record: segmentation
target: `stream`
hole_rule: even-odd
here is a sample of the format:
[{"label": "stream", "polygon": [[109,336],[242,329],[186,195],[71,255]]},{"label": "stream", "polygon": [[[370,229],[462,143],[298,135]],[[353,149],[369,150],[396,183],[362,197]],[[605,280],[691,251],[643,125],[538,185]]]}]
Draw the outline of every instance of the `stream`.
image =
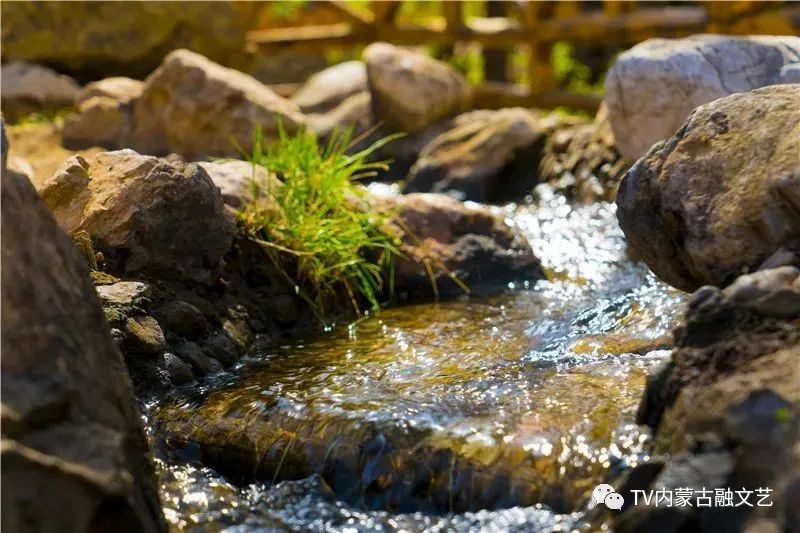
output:
[{"label": "stream", "polygon": [[592,487],[647,458],[648,431],[633,422],[646,377],[669,355],[668,345],[685,297],[657,280],[644,265],[629,261],[612,203],[573,205],[541,186],[535,202],[497,207],[528,238],[549,279],[513,287],[500,296],[389,308],[350,324],[341,324],[318,336],[251,355],[232,369],[147,408],[148,426],[158,454],[157,465],[166,516],[174,531],[468,531],[558,531],[587,529]]}]

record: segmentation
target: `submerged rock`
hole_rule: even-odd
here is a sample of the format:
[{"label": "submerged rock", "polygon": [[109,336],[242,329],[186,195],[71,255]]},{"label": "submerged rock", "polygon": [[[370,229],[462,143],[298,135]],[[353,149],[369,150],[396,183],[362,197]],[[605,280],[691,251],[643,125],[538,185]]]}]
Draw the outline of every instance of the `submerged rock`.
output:
[{"label": "submerged rock", "polygon": [[628,171],[619,188],[617,200],[619,222],[629,242],[647,264],[661,279],[682,290],[691,291],[704,284],[723,285],[730,282],[738,275],[755,269],[780,248],[795,249],[800,239],[800,86],[789,84],[768,87],[723,98],[697,108],[678,132],[669,140],[656,145]]},{"label": "submerged rock", "polygon": [[506,224],[503,217],[484,207],[464,204],[448,196],[437,194],[417,193],[371,200],[374,208],[393,214],[395,230],[402,238],[400,250],[403,256],[395,260],[394,285],[399,297],[412,300],[428,299],[432,296],[452,296],[471,292],[482,293],[500,290],[510,282],[534,281],[544,277],[540,264],[523,237]]},{"label": "submerged rock", "polygon": [[289,133],[307,122],[296,104],[279,96],[256,79],[242,72],[226,68],[190,50],[177,50],[167,55],[159,68],[147,77],[144,89],[134,105],[134,127],[131,139],[132,147],[143,153],[162,155],[175,151],[191,161],[213,156],[239,156],[236,144],[248,152],[252,146],[253,136],[258,126],[268,140],[276,135],[279,121]]},{"label": "submerged rock", "polygon": [[114,346],[85,262],[70,238],[62,232],[26,177],[3,170],[2,182],[2,434],[2,483],[2,528],[7,531],[60,531],[87,532],[113,529],[122,532],[151,532],[166,531],[153,470],[132,388],[121,355]]},{"label": "submerged rock", "polygon": [[437,121],[465,110],[471,99],[471,90],[463,76],[447,64],[429,57],[424,54],[404,49],[385,43],[373,43],[364,50],[364,58],[375,117],[389,128],[402,131],[416,132]]},{"label": "submerged rock", "polygon": [[70,106],[81,89],[76,81],[70,77],[58,73],[47,67],[23,62],[13,62],[2,65],[2,106],[5,117],[13,120],[29,113],[40,111],[50,111]]},{"label": "submerged rock", "polygon": [[493,201],[519,198],[530,192],[538,179],[538,167],[548,122],[533,112],[522,108],[509,108],[495,111],[483,110],[469,112],[456,117],[448,130],[434,138],[424,147],[412,169],[405,185],[405,192],[426,192],[449,193],[471,201]]},{"label": "submerged rock", "polygon": [[618,518],[618,531],[639,531],[670,516],[668,531],[678,531],[688,524],[713,524],[722,529],[744,530],[757,524],[776,530],[797,520],[794,488],[800,483],[800,461],[795,451],[800,444],[800,270],[790,265],[739,277],[735,283],[724,289],[707,286],[697,291],[690,302],[683,327],[676,334],[676,347],[668,365],[650,380],[638,414],[638,421],[652,427],[655,433],[654,453],[664,458],[662,467],[634,488],[643,490],[681,487],[751,491],[768,487],[767,506],[756,506],[757,496],[751,496],[751,505],[705,508],[667,509],[650,506],[631,507]]},{"label": "submerged rock", "polygon": [[635,160],[647,152],[654,143],[668,138],[679,129],[691,111],[698,106],[729,95],[775,84],[800,82],[800,37],[755,36],[739,37],[712,35],[697,35],[680,39],[650,39],[619,55],[609,72],[605,84],[605,99],[609,106],[611,125],[619,151],[626,159]]},{"label": "submerged rock", "polygon": [[179,276],[202,281],[215,271],[232,242],[234,222],[224,208],[220,193],[204,170],[197,165],[177,163],[171,164],[164,160],[138,154],[131,150],[102,153],[88,161],[79,156],[70,157],[55,175],[42,186],[40,194],[63,228],[71,233],[82,229],[90,235],[96,247],[104,252],[106,259],[116,259],[118,268],[127,272],[151,272],[167,277]]}]

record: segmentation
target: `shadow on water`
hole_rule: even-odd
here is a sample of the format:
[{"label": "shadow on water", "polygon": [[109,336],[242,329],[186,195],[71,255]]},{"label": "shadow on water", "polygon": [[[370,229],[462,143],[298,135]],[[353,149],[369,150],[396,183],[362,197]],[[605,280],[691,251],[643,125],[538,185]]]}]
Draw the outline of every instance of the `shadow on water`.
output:
[{"label": "shadow on water", "polygon": [[537,205],[497,208],[529,238],[550,279],[511,289],[499,297],[393,308],[320,337],[251,356],[235,373],[222,376],[150,410],[154,431],[167,457],[160,465],[166,513],[176,529],[262,528],[324,530],[351,527],[361,530],[501,528],[541,531],[577,527],[592,488],[606,477],[640,461],[648,435],[632,422],[647,373],[664,358],[681,297],[627,258],[611,204],[573,206],[547,193]]}]

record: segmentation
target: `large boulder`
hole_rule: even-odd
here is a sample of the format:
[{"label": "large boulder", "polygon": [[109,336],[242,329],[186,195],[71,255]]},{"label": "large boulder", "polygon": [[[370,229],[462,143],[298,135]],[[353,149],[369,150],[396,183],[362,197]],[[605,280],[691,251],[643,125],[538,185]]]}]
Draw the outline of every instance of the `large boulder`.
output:
[{"label": "large boulder", "polygon": [[618,57],[607,76],[605,97],[610,109],[610,119],[617,146],[623,156],[631,160],[639,158],[656,142],[667,138],[674,134],[695,107],[734,93],[749,91],[764,86],[782,83],[800,82],[800,38],[764,36],[736,37],[712,35],[698,35],[682,39],[651,39],[635,46]]},{"label": "large boulder", "polygon": [[[616,532],[649,531],[658,524],[660,531],[682,531],[689,525],[703,524],[702,530],[747,531],[778,531],[798,522],[796,489],[800,484],[800,372],[800,268],[788,265],[742,276],[726,289],[708,286],[697,291],[690,300],[683,327],[676,331],[676,347],[666,367],[650,377],[637,420],[650,426],[655,434],[653,459],[632,472],[622,490],[627,502],[634,499],[628,490],[674,490],[679,487],[701,490],[732,489],[737,504],[743,492],[751,491],[750,504],[704,508],[694,505],[688,507],[643,506],[630,506],[617,518]],[[763,507],[757,491],[769,487]]]},{"label": "large boulder", "polygon": [[411,132],[419,131],[436,121],[467,109],[471,100],[471,90],[464,77],[448,65],[420,53],[404,49],[385,43],[373,43],[366,48],[363,55],[367,66],[367,75],[375,117],[388,127],[397,130]]},{"label": "large boulder", "polygon": [[81,89],[76,81],[68,76],[60,74],[47,67],[23,62],[13,62],[3,65],[1,70],[2,90],[2,104],[4,115],[8,118],[14,119],[31,112],[46,110],[55,110],[72,105],[73,101]]},{"label": "large boulder", "polygon": [[121,356],[113,344],[85,262],[70,239],[62,232],[26,177],[4,170],[2,181],[2,448],[2,527],[5,531],[86,532],[113,530],[124,532],[151,532],[166,531],[151,461],[130,381]]},{"label": "large boulder", "polygon": [[80,156],[71,157],[40,189],[40,194],[63,228],[70,234],[83,229],[90,235],[96,247],[104,252],[112,264],[116,259],[119,271],[153,273],[169,277],[181,276],[204,281],[218,265],[231,244],[234,228],[233,221],[224,208],[220,192],[206,172],[195,164],[172,163],[150,156],[142,156],[131,150],[102,153],[88,161]]},{"label": "large boulder", "polygon": [[238,156],[237,145],[249,151],[257,127],[261,127],[265,138],[275,137],[280,122],[290,132],[307,122],[297,105],[279,96],[254,78],[241,72],[223,67],[196,53],[186,50],[178,50],[167,55],[162,64],[146,79],[144,90],[134,105],[131,145],[140,152],[161,155],[172,152],[178,153],[189,159],[202,159],[208,156]]},{"label": "large boulder", "polygon": [[426,192],[449,193],[467,200],[478,201],[492,201],[518,198],[528,193],[538,180],[538,165],[547,127],[546,121],[531,111],[521,108],[508,108],[495,111],[485,110],[473,111],[460,115],[453,120],[451,128],[436,137],[422,149],[418,160],[412,168],[405,186],[405,192]]},{"label": "large boulder", "polygon": [[534,281],[544,277],[541,266],[525,239],[505,223],[504,218],[487,208],[475,205],[470,206],[442,194],[416,193],[369,200],[375,209],[389,213],[394,219],[394,229],[401,238],[400,251],[403,255],[395,261],[394,285],[398,298],[405,300],[422,300],[437,296],[445,297],[465,294],[469,292],[486,293],[507,287],[508,283]]},{"label": "large boulder", "polygon": [[349,97],[368,90],[366,65],[361,61],[352,60],[335,65],[313,75],[307,81],[291,98],[304,113],[320,113],[328,111],[336,107]]},{"label": "large boulder", "polygon": [[141,94],[144,88],[144,82],[123,77],[113,77],[90,83],[82,89],[75,99],[75,103],[78,113],[69,115],[65,121],[62,134],[64,146],[75,148],[85,148],[91,146],[100,146],[110,149],[126,148],[133,126],[132,119],[133,103]]},{"label": "large boulder", "polygon": [[780,248],[796,246],[800,234],[800,85],[773,86],[727,97],[697,108],[671,140],[657,144],[628,171],[619,188],[617,200],[619,222],[629,242],[658,276],[675,287],[690,291],[704,284],[725,285],[741,273],[753,270]]}]

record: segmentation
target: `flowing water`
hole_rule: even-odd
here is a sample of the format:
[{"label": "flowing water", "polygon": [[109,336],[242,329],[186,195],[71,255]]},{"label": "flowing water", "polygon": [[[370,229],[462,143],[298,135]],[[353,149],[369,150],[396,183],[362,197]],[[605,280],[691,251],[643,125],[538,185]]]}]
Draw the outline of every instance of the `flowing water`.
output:
[{"label": "flowing water", "polygon": [[629,261],[611,203],[572,206],[543,188],[538,202],[497,208],[526,235],[548,274],[548,280],[512,287],[500,297],[391,308],[349,325],[339,325],[323,335],[250,356],[233,372],[223,374],[150,410],[151,428],[162,454],[159,466],[166,515],[175,530],[417,531],[480,530],[554,531],[586,528],[585,513],[593,486],[644,459],[648,434],[633,421],[647,374],[666,357],[670,334],[682,302],[680,295],[656,280],[644,266]]}]

